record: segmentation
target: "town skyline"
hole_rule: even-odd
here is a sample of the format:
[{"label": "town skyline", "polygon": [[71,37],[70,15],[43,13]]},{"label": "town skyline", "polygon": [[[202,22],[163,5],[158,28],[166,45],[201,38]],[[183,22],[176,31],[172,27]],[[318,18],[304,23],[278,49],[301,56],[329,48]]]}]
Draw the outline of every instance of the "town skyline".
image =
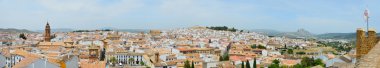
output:
[{"label": "town skyline", "polygon": [[365,23],[363,17],[364,8],[368,8],[370,12],[370,27],[378,29],[380,24],[375,22],[380,14],[376,13],[379,7],[375,7],[377,2],[373,0],[343,2],[341,1],[279,1],[275,2],[269,1],[221,1],[217,0],[205,1],[192,0],[178,1],[137,1],[133,0],[125,1],[103,1],[105,0],[91,1],[84,0],[82,1],[59,1],[55,0],[47,1],[42,0],[21,2],[22,1],[2,0],[0,1],[0,9],[5,10],[0,12],[2,16],[0,20],[1,28],[12,28],[34,30],[38,30],[43,29],[41,24],[44,24],[48,21],[56,28],[85,29],[96,29],[108,27],[123,29],[168,29],[183,28],[195,26],[225,26],[234,27],[238,29],[269,29],[287,32],[295,31],[302,28],[316,34],[331,33],[350,33],[357,28],[365,28]]},{"label": "town skyline", "polygon": [[380,41],[380,33],[375,29],[380,28],[380,23],[376,23],[380,18],[380,6],[380,0],[361,0],[347,1],[325,0],[291,0],[287,1],[279,0],[267,0],[263,1],[259,0],[0,0],[0,68],[380,68]]}]

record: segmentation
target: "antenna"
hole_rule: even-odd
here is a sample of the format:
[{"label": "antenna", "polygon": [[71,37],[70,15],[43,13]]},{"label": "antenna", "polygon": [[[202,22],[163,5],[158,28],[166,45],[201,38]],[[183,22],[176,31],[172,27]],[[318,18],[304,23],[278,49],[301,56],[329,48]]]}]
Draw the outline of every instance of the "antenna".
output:
[{"label": "antenna", "polygon": [[[366,23],[367,33],[369,30],[369,17],[370,19],[369,15],[369,11],[367,6],[364,11],[364,19]],[[368,33],[365,34],[368,35]]]}]

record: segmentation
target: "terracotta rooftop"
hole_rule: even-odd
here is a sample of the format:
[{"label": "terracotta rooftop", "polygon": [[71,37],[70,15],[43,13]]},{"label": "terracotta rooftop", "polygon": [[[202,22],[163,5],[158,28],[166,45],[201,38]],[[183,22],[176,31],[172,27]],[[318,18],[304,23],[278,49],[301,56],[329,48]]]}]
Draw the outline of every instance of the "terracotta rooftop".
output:
[{"label": "terracotta rooftop", "polygon": [[88,60],[81,60],[80,63],[80,68],[105,68],[106,66],[106,62],[102,61],[88,62]]},{"label": "terracotta rooftop", "polygon": [[64,45],[64,42],[41,42],[37,45]]},{"label": "terracotta rooftop", "polygon": [[37,60],[39,58],[31,57],[27,57],[23,59],[23,60],[16,64],[15,65],[13,68],[23,68]]},{"label": "terracotta rooftop", "polygon": [[74,41],[70,38],[69,38],[65,40],[63,41],[65,42],[72,42]]},{"label": "terracotta rooftop", "polygon": [[297,60],[291,60],[285,59],[280,62],[284,65],[291,66],[295,65],[301,61]]},{"label": "terracotta rooftop", "polygon": [[244,61],[253,59],[254,58],[243,56],[230,56],[230,60],[235,61]]}]

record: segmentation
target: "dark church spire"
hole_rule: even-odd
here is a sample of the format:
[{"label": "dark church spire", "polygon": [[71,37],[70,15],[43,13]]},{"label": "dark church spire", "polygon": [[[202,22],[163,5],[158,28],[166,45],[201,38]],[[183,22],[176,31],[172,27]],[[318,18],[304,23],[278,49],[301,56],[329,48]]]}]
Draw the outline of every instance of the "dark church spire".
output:
[{"label": "dark church spire", "polygon": [[44,40],[46,42],[50,42],[51,38],[50,33],[50,26],[48,21],[45,27]]}]

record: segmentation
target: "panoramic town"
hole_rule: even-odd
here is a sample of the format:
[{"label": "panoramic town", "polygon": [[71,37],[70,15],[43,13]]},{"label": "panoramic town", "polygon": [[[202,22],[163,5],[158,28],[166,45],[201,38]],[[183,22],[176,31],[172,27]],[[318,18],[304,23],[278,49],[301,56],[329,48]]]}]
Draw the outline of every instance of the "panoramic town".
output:
[{"label": "panoramic town", "polygon": [[[285,37],[277,37],[269,36],[254,32],[248,32],[226,27],[212,27],[196,26],[185,28],[180,28],[168,30],[149,30],[149,32],[121,32],[107,29],[103,30],[81,30],[70,32],[51,32],[50,25],[47,21],[44,33],[14,33],[2,32],[1,35],[1,67],[10,68],[70,68],[157,68],[239,68],[287,68],[291,67],[298,68],[313,67],[311,68],[338,67],[353,67],[355,61],[355,53],[352,49],[350,41],[326,39],[307,39],[303,37],[299,37],[293,39]],[[358,32],[364,32],[358,29]],[[369,37],[374,36],[369,34]],[[370,34],[375,32],[371,31]]]},{"label": "panoramic town", "polygon": [[[380,38],[376,32],[380,24],[371,22],[376,22],[379,10],[376,3],[380,1],[369,1],[365,0],[348,2],[334,1],[258,1],[254,0],[250,1],[233,0],[235,1],[213,0],[156,0],[152,1],[146,0],[50,0],[32,0],[28,1],[8,0],[0,0],[0,49],[0,68],[380,68],[380,46],[379,42]],[[375,14],[369,14],[370,8]]]}]

